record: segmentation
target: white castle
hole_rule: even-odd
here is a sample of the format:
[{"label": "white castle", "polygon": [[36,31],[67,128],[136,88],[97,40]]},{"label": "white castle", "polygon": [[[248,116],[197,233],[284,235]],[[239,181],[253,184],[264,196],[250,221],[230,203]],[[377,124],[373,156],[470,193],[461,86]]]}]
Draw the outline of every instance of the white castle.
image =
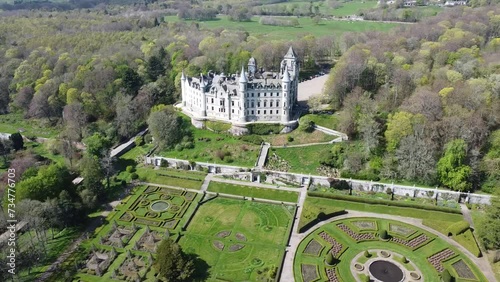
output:
[{"label": "white castle", "polygon": [[231,123],[233,134],[242,134],[247,132],[246,125],[253,123],[279,123],[285,126],[286,132],[296,127],[298,121],[294,120],[294,111],[297,105],[297,95],[299,71],[299,63],[295,52],[291,46],[281,62],[279,73],[271,72],[266,72],[257,68],[257,64],[254,58],[249,59],[247,73],[243,66],[240,74],[225,75],[224,73],[216,74],[210,72],[206,75],[201,74],[196,77],[186,77],[183,72],[181,78],[182,102],[180,106],[185,114],[190,116],[193,124],[197,127],[203,127],[204,121],[213,120]]}]

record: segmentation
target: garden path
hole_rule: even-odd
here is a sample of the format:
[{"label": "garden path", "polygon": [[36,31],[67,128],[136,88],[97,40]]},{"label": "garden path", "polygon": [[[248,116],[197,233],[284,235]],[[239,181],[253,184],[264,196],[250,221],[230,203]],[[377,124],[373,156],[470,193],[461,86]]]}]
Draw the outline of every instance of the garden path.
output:
[{"label": "garden path", "polygon": [[[298,245],[302,239],[318,228],[333,221],[349,218],[358,217],[371,217],[401,221],[415,226],[433,234],[434,234],[444,240],[458,249],[469,258],[472,262],[476,264],[489,281],[496,281],[494,273],[486,256],[478,258],[476,257],[469,251],[452,239],[429,227],[422,224],[422,219],[419,219],[392,215],[380,214],[365,212],[351,210],[347,210],[347,214],[342,215],[323,221],[312,227],[307,231],[301,234],[293,233],[292,238],[294,245],[291,244],[290,248],[297,249]],[[284,267],[280,282],[281,281],[294,281],[293,270],[293,256],[292,258],[292,267]],[[288,252],[287,257],[288,259]]]},{"label": "garden path", "polygon": [[235,180],[219,178],[212,178],[211,180],[215,182],[230,183],[228,184],[242,185],[255,187],[271,189],[288,191],[295,192],[301,192],[301,190],[298,190],[303,188],[290,188],[268,184],[265,184],[253,182],[248,182]]},{"label": "garden path", "polygon": [[468,208],[464,203],[462,203],[460,204],[462,215],[463,213],[464,218],[469,224],[472,229],[474,229],[474,224],[472,218],[472,217]]}]

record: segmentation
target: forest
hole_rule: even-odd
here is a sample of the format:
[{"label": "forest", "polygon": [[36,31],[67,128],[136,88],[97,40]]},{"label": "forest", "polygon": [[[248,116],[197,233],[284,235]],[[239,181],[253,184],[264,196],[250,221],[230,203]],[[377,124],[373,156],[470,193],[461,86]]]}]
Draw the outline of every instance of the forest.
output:
[{"label": "forest", "polygon": [[[87,214],[111,197],[110,179],[114,173],[113,160],[107,157],[112,146],[146,128],[149,120],[160,120],[158,111],[175,120],[169,106],[179,100],[181,71],[193,76],[210,70],[235,74],[253,55],[261,67],[271,70],[276,68],[291,44],[300,59],[305,74],[318,72],[326,60],[333,66],[320,102],[327,105],[339,119],[338,130],[348,134],[351,141],[337,145],[321,160],[323,164],[339,170],[342,176],[372,180],[387,179],[467,191],[498,192],[500,183],[500,7],[486,1],[473,2],[476,8],[458,7],[412,24],[401,25],[387,32],[374,31],[316,36],[307,33],[287,39],[270,40],[247,31],[224,28],[201,28],[197,21],[169,20],[168,16],[179,15],[186,19],[196,19],[199,13],[185,12],[202,6],[194,0],[190,5],[180,1],[154,1],[131,5],[116,5],[89,1],[89,7],[46,8],[39,10],[11,9],[4,5],[0,20],[0,129],[7,125],[29,131],[24,137],[32,141],[43,135],[57,161],[43,156],[17,136],[0,142],[0,189],[6,202],[4,191],[8,169],[15,169],[20,214],[39,230],[50,227],[62,228],[73,225],[82,214]],[[201,15],[209,19],[224,9],[234,22],[249,17],[241,5],[222,5],[215,1],[207,1],[214,8]],[[76,188],[70,181],[77,175],[85,176],[83,184]],[[182,136],[175,136],[167,147],[183,140]],[[40,255],[42,249],[32,248],[32,255]],[[78,147],[83,143],[88,148],[84,153]],[[499,248],[494,237],[490,248]],[[315,103],[310,103],[310,111],[317,111]]]}]

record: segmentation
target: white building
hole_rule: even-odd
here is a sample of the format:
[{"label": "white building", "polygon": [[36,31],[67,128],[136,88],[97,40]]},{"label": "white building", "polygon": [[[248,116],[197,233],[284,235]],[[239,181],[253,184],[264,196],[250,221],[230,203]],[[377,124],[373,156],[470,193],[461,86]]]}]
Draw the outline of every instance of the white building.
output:
[{"label": "white building", "polygon": [[232,124],[232,133],[237,134],[243,134],[247,132],[246,125],[253,123],[280,123],[290,130],[296,126],[297,121],[293,119],[297,103],[297,95],[299,72],[299,64],[296,54],[291,46],[281,62],[279,73],[267,72],[259,69],[254,58],[249,59],[247,71],[242,67],[241,73],[227,76],[223,73],[217,74],[210,72],[206,75],[202,74],[196,77],[186,77],[183,72],[181,80],[182,97],[181,107],[184,113],[190,116],[194,125],[198,127],[203,127],[203,121],[212,120],[227,122]]}]

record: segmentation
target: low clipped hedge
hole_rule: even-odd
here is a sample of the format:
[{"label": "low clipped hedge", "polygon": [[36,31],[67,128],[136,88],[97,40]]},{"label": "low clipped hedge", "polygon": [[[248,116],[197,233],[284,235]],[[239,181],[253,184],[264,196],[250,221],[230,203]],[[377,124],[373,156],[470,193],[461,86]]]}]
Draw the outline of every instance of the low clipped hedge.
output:
[{"label": "low clipped hedge", "polygon": [[468,230],[469,230],[470,226],[468,222],[463,220],[461,221],[459,221],[449,226],[446,230],[447,235],[449,236],[453,235],[454,236],[458,235]]},{"label": "low clipped hedge", "polygon": [[370,204],[374,204],[392,206],[412,208],[429,210],[443,212],[458,214],[462,214],[460,210],[446,207],[427,205],[411,202],[402,202],[387,200],[368,198],[338,194],[326,193],[311,191],[307,193],[309,196],[326,198],[356,202]]},{"label": "low clipped hedge", "polygon": [[249,128],[250,134],[263,135],[267,135],[272,133],[275,134],[279,134],[283,128],[285,126],[278,124],[251,124],[247,126],[248,130]]}]

